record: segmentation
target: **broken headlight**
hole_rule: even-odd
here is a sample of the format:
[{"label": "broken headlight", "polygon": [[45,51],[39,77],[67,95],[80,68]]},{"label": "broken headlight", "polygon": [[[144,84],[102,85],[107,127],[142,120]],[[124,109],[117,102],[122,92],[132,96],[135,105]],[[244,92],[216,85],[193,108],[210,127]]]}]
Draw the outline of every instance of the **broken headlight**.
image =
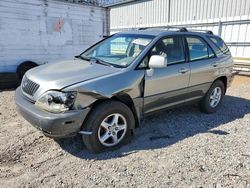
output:
[{"label": "broken headlight", "polygon": [[70,107],[71,109],[73,105],[76,97],[76,92],[67,92],[53,91],[49,91],[45,93],[36,101],[35,105],[36,105],[42,109],[54,113],[61,113],[70,110]]}]

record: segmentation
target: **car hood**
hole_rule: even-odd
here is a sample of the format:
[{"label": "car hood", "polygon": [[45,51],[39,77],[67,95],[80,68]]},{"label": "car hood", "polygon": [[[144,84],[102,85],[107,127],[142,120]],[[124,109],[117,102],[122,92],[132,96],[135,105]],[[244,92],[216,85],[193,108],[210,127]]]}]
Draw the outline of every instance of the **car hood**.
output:
[{"label": "car hood", "polygon": [[121,69],[95,63],[78,59],[62,61],[61,62],[46,64],[32,69],[26,73],[26,77],[32,81],[40,85],[38,93],[53,89],[61,89],[74,84],[77,83],[96,78],[102,76],[114,73],[120,71]]}]

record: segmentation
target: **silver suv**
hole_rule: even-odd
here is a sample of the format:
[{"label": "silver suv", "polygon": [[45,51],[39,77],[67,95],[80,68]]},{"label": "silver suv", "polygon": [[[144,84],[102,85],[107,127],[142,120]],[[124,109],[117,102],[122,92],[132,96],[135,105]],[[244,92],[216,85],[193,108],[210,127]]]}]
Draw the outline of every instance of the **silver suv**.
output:
[{"label": "silver suv", "polygon": [[135,128],[140,126],[142,119],[146,116],[158,111],[197,102],[202,112],[212,113],[217,110],[232,80],[233,60],[228,48],[221,38],[210,32],[203,32],[191,31],[183,28],[172,31],[163,29],[147,29],[118,33],[99,42],[71,60],[39,66],[28,71],[23,78],[21,86],[16,91],[15,99],[18,108],[23,117],[49,137],[58,138],[81,134],[83,141],[87,148],[93,152],[99,152],[122,145],[130,138]]}]

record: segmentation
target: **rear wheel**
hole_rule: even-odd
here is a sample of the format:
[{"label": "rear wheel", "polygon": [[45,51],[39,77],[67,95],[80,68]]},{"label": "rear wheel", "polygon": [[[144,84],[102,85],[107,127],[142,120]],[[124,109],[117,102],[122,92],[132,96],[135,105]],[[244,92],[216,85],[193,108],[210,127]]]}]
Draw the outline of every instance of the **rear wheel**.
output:
[{"label": "rear wheel", "polygon": [[202,112],[208,113],[212,113],[216,112],[216,111],[221,103],[223,98],[225,94],[225,87],[222,81],[220,80],[216,80],[212,85],[202,100],[199,105]]},{"label": "rear wheel", "polygon": [[131,130],[134,126],[135,122],[133,114],[131,110],[124,104],[120,102],[116,101],[105,101],[96,106],[91,112],[88,116],[86,121],[83,126],[84,131],[92,132],[92,135],[83,135],[82,138],[85,145],[89,150],[96,153],[111,149],[117,148],[123,144],[128,141],[131,136]]}]

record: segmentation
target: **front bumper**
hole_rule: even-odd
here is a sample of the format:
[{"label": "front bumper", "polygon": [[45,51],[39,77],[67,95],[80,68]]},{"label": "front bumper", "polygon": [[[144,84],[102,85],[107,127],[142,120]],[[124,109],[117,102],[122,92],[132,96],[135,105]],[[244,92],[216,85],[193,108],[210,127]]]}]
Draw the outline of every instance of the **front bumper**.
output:
[{"label": "front bumper", "polygon": [[15,96],[15,100],[17,107],[18,110],[23,117],[35,127],[43,132],[46,136],[54,138],[59,138],[73,136],[77,134],[80,130],[84,120],[86,117],[90,109],[88,108],[80,110],[74,110],[63,113],[58,114],[50,113],[38,108],[36,105],[25,99],[21,91],[20,87],[16,89]]}]

